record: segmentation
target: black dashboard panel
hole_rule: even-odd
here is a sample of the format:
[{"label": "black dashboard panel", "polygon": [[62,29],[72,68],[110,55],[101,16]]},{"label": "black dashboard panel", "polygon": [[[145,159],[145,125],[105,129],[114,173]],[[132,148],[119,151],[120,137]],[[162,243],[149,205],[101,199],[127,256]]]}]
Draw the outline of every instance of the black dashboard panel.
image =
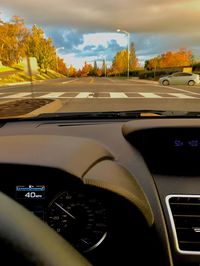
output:
[{"label": "black dashboard panel", "polygon": [[164,127],[160,128],[155,128],[145,129],[140,131],[136,131],[126,136],[127,140],[139,150],[142,154],[149,167],[151,172],[155,174],[180,175],[200,175],[200,128],[174,127]]},{"label": "black dashboard panel", "polygon": [[[95,121],[75,123],[63,121],[36,122],[13,122],[5,124],[0,130],[1,148],[0,152],[1,172],[1,189],[12,196],[16,196],[16,186],[45,185],[44,216],[45,221],[45,213],[51,203],[60,193],[73,190],[78,191],[83,190],[88,195],[98,196],[108,213],[108,227],[110,231],[110,238],[106,236],[103,242],[96,248],[86,254],[95,265],[130,265],[130,261],[137,265],[146,265],[150,263],[154,265],[191,265],[200,265],[200,255],[180,254],[176,249],[173,233],[166,204],[166,197],[172,194],[177,195],[200,195],[199,160],[199,137],[200,119],[168,119],[143,119],[126,122],[118,121],[103,122]],[[145,203],[144,206],[149,206],[150,211],[146,217],[139,209],[140,204],[133,204],[136,198]],[[17,199],[33,211],[38,210],[37,204],[29,203],[21,199]],[[129,173],[125,184],[122,177],[125,172]],[[76,138],[79,138],[81,145],[76,145]],[[99,151],[98,156],[94,157],[97,149]],[[82,141],[83,138],[88,139],[87,143]],[[133,186],[130,190],[129,181]],[[134,135],[134,140],[128,138]],[[146,139],[144,144],[144,134]],[[89,152],[89,157],[85,155]],[[139,259],[141,263],[136,263]],[[23,143],[23,149],[20,148]],[[47,140],[43,142],[47,136]]]},{"label": "black dashboard panel", "polygon": [[123,130],[124,135],[130,144],[139,151],[147,164],[157,188],[158,194],[160,198],[168,230],[169,239],[173,256],[173,264],[179,266],[186,265],[195,266],[200,264],[200,253],[199,246],[200,240],[198,232],[200,225],[199,219],[200,215],[199,208],[200,182],[200,130],[199,119],[163,119],[161,122],[160,118],[157,122],[147,121],[146,125],[142,122],[137,123],[131,122],[124,125]]}]

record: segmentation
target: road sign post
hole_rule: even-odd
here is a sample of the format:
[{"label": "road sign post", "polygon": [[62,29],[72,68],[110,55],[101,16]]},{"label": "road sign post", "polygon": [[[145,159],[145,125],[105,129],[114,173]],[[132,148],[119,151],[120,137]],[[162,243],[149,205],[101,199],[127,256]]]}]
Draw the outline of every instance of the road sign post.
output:
[{"label": "road sign post", "polygon": [[31,88],[32,98],[34,98],[33,81],[33,75],[37,74],[38,70],[38,68],[37,59],[34,57],[27,57],[23,59],[24,72],[30,77]]}]

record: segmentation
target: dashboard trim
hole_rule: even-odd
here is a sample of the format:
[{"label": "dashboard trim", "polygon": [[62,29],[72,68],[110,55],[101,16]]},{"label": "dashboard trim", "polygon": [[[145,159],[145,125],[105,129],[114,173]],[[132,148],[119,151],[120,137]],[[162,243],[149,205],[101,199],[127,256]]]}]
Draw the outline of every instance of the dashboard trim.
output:
[{"label": "dashboard trim", "polygon": [[167,208],[167,209],[169,216],[171,226],[174,240],[175,247],[178,253],[188,255],[200,255],[200,251],[192,251],[182,250],[179,248],[178,239],[176,231],[176,229],[175,225],[174,220],[171,209],[169,202],[170,199],[176,197],[180,197],[185,198],[189,197],[194,198],[199,198],[200,196],[200,195],[182,194],[172,194],[167,196],[166,196],[165,200]]}]

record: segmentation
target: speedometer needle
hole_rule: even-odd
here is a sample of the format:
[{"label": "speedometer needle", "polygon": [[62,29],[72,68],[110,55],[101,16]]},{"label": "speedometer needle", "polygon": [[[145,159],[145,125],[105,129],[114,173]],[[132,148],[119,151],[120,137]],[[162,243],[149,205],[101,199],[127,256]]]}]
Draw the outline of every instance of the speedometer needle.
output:
[{"label": "speedometer needle", "polygon": [[59,204],[55,202],[55,205],[58,207],[71,217],[71,218],[76,219],[72,214],[65,209]]}]

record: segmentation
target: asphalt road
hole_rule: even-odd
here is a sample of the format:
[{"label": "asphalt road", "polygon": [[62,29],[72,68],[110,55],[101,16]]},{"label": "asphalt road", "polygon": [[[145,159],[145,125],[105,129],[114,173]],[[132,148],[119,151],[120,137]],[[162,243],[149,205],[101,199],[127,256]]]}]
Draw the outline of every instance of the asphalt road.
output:
[{"label": "asphalt road", "polygon": [[[70,78],[52,80],[36,83],[33,88],[35,98],[61,99],[63,106],[58,112],[95,111],[102,111],[147,109],[151,109],[185,111],[200,111],[200,85],[192,87],[188,86],[170,86],[164,87],[156,82],[134,79],[102,78],[97,78],[90,77],[86,78],[68,79]],[[18,99],[24,99],[32,97],[30,85],[15,85],[7,87],[0,87],[0,102],[3,102]]]}]

